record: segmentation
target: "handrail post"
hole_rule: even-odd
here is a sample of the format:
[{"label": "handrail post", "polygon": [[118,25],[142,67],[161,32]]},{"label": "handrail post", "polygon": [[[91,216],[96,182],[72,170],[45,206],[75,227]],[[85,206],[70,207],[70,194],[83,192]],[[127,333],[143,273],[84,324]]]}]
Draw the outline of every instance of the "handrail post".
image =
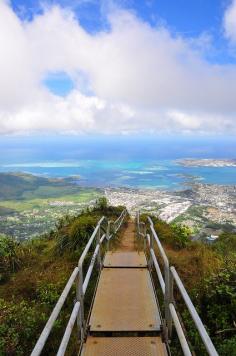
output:
[{"label": "handrail post", "polygon": [[173,276],[170,270],[169,268],[169,286],[168,303],[168,312],[167,325],[168,335],[168,339],[171,340],[172,334],[172,327],[173,325],[172,320],[172,316],[170,310],[170,304],[175,302],[174,301],[173,291],[174,281]]},{"label": "handrail post", "polygon": [[141,229],[140,227],[141,233],[140,234],[141,236],[145,236],[146,234],[146,226],[144,222],[140,222],[140,225]]},{"label": "handrail post", "polygon": [[153,261],[151,251],[153,248],[153,242],[154,238],[153,233],[151,230],[150,239],[150,243],[149,250],[150,254],[148,264],[151,271],[153,267]]},{"label": "handrail post", "polygon": [[165,286],[164,304],[165,310],[165,330],[164,330],[166,342],[168,342],[169,338],[168,333],[168,328],[167,326],[169,322],[169,274],[170,276],[169,270],[169,266],[165,264],[164,270]]},{"label": "handrail post", "polygon": [[139,217],[139,211],[137,211],[136,216],[137,230],[137,237],[140,238],[140,223],[139,219],[140,215]]},{"label": "handrail post", "polygon": [[99,223],[99,227],[96,235],[96,240],[97,244],[99,247],[98,253],[97,256],[97,262],[98,270],[100,270],[102,266],[101,257],[101,248],[100,244],[101,232],[101,227]]},{"label": "handrail post", "polygon": [[145,231],[143,239],[143,247],[146,254],[147,246],[147,236],[146,225],[145,227]]},{"label": "handrail post", "polygon": [[[81,340],[82,340],[81,335],[82,326],[81,321],[81,306],[80,309],[77,315],[77,335],[78,341]],[[76,285],[76,301],[78,302],[80,300],[79,281],[79,272],[78,274],[75,281]]]},{"label": "handrail post", "polygon": [[164,298],[165,312],[165,334],[166,342],[168,342],[171,336],[172,330],[172,319],[169,306],[173,299],[173,279],[169,276],[171,275],[170,270],[169,263],[167,264],[165,264],[165,294]]},{"label": "handrail post", "polygon": [[142,232],[141,230],[140,238],[142,235],[143,239],[143,246],[145,252],[146,249],[146,235],[147,233],[146,228],[146,224],[143,222],[141,222],[140,225],[142,228]]},{"label": "handrail post", "polygon": [[107,251],[109,251],[110,247],[110,230],[111,222],[109,219],[106,232],[107,245],[106,246]]},{"label": "handrail post", "polygon": [[82,264],[79,264],[79,272],[77,288],[77,299],[80,303],[80,310],[78,314],[77,321],[78,329],[79,327],[78,334],[78,338],[80,338],[81,342],[83,342],[84,336],[85,323],[84,310],[84,303],[83,284],[83,275]]}]

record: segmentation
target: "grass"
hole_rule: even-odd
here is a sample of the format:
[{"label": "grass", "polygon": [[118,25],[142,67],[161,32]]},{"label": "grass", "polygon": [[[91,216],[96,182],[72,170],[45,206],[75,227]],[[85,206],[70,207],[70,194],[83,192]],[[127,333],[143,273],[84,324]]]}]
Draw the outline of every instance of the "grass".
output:
[{"label": "grass", "polygon": [[68,196],[79,195],[88,192],[99,192],[99,189],[91,188],[83,188],[77,185],[72,179],[66,178],[65,179],[61,178],[53,179],[26,174],[12,173],[0,173],[0,198],[2,201],[11,200],[30,200],[38,198],[40,199],[49,198],[57,198],[63,196]]},{"label": "grass", "polygon": [[[155,223],[155,227],[169,260],[170,264],[176,267],[176,269],[199,315],[220,355],[224,356],[235,355],[236,345],[235,329],[236,311],[236,257],[235,248],[236,234],[227,232],[221,234],[219,238],[213,246],[197,242],[189,242],[184,246],[177,249],[173,237],[172,225],[162,224]],[[178,312],[182,316],[182,321],[185,327],[191,349],[193,349],[196,355],[207,355],[206,351],[188,311],[178,290],[174,287],[174,296]],[[183,354],[179,350],[179,341],[175,333],[171,345],[171,350],[173,355],[178,356]],[[163,272],[163,264],[156,247],[156,254],[160,263]],[[161,293],[159,296],[163,306],[163,300]],[[158,281],[156,281],[158,290],[160,289]]]},{"label": "grass", "polygon": [[90,190],[71,195],[65,195],[59,196],[52,198],[39,198],[23,200],[5,200],[1,201],[1,206],[2,208],[14,210],[18,212],[22,212],[26,210],[30,210],[32,209],[39,208],[47,206],[49,202],[60,201],[71,201],[75,203],[86,203],[101,196],[102,194],[97,192],[96,190]]},{"label": "grass", "polygon": [[213,273],[219,271],[223,264],[223,258],[213,250],[208,248],[206,245],[198,243],[192,243],[185,248],[179,250],[173,249],[171,245],[163,243],[166,253],[169,259],[171,265],[175,266],[184,283],[185,287],[190,291],[197,286],[201,285],[203,279],[206,278]]},{"label": "grass", "polygon": [[[0,313],[0,317],[2,328],[0,325],[0,355],[23,355],[30,354],[36,341],[40,334],[53,308],[77,262],[77,258],[76,254],[72,255],[56,256],[51,252],[53,251],[54,241],[46,241],[40,240],[25,253],[25,259],[24,266],[17,273],[13,274],[8,282],[0,286],[0,306],[2,310]],[[59,345],[59,338],[63,331],[62,324],[66,325],[67,319],[75,294],[74,288],[70,294],[68,301],[70,305],[66,304],[62,311],[61,316],[57,321],[53,329],[52,337],[46,347],[47,352],[42,354],[54,355]]]}]

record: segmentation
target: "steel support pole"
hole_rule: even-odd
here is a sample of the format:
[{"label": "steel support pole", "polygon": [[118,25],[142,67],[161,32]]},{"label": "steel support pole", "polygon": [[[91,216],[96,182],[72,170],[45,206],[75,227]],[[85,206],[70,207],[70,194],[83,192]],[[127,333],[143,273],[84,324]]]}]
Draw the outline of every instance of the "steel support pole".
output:
[{"label": "steel support pole", "polygon": [[78,317],[78,324],[80,328],[78,335],[80,338],[81,342],[83,342],[85,334],[85,324],[84,307],[84,303],[83,284],[83,273],[82,266],[83,265],[79,266],[79,275],[78,294],[78,300],[80,303],[80,309]]},{"label": "steel support pole", "polygon": [[[81,327],[82,329],[81,320],[80,314],[81,312],[81,307],[80,310],[78,312],[76,320],[77,328],[77,337],[78,341],[81,340]],[[75,282],[76,284],[76,302],[79,302],[80,300],[79,283],[79,272],[78,274]]]},{"label": "steel support pole", "polygon": [[137,211],[136,216],[137,229],[137,233],[139,239],[140,237],[140,230],[139,215],[139,211]]},{"label": "steel support pole", "polygon": [[168,302],[168,312],[167,325],[168,335],[168,339],[171,340],[172,334],[172,328],[173,324],[172,319],[172,315],[169,307],[171,303],[174,303],[173,289],[174,281],[173,276],[169,268],[169,285]]},{"label": "steel support pole", "polygon": [[101,255],[101,248],[100,244],[101,232],[101,227],[99,223],[99,228],[97,232],[96,239],[97,244],[99,247],[98,253],[97,256],[97,262],[98,270],[100,271],[102,266]]},{"label": "steel support pole", "polygon": [[175,326],[178,337],[179,340],[181,345],[184,356],[192,356],[190,349],[183,331],[182,327],[175,309],[174,305],[171,303],[169,306],[170,310]]},{"label": "steel support pole", "polygon": [[165,288],[164,302],[165,312],[165,330],[164,330],[166,342],[168,342],[169,338],[169,332],[168,328],[171,324],[172,323],[170,309],[169,311],[170,297],[170,275],[169,264],[165,264],[164,270]]},{"label": "steel support pole", "polygon": [[148,245],[146,240],[147,239],[147,235],[145,231],[145,235],[143,239],[143,247],[146,254],[147,246]]},{"label": "steel support pole", "polygon": [[151,253],[151,249],[153,249],[153,241],[154,239],[152,231],[151,230],[150,239],[149,254],[149,259],[148,263],[150,271],[152,270],[153,266],[153,261]]},{"label": "steel support pole", "polygon": [[146,226],[144,222],[143,224],[143,247],[145,251],[146,249]]},{"label": "steel support pole", "polygon": [[106,243],[106,250],[109,251],[110,247],[110,228],[111,222],[109,219],[106,232],[107,245]]}]

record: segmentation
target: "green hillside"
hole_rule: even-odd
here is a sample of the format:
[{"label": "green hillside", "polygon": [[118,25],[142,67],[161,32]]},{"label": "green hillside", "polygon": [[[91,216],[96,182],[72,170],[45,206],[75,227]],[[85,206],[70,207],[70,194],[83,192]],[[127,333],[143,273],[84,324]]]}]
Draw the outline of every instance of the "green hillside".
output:
[{"label": "green hillside", "polygon": [[[108,207],[103,197],[95,207],[82,212],[76,217],[71,218],[66,217],[58,223],[56,230],[45,236],[27,242],[19,243],[15,240],[0,236],[0,355],[26,355],[30,353],[58,298],[67,280],[75,266],[100,216],[105,215],[114,220],[121,212],[123,207]],[[235,355],[236,345],[236,331],[235,327],[236,313],[236,258],[235,247],[236,235],[231,233],[223,233],[214,246],[191,242],[187,228],[176,224],[168,224],[158,219],[153,217],[154,226],[163,245],[170,261],[177,269],[220,355],[224,356]],[[45,349],[45,355],[55,355],[67,320],[70,314],[76,290],[72,290],[69,300],[55,326]],[[196,330],[193,325],[185,306],[180,304],[181,298],[178,302],[191,345],[197,355],[205,356],[206,354]],[[174,339],[171,345],[172,355],[181,356],[178,339]],[[75,355],[76,332],[72,336],[67,355]],[[89,290],[89,297],[86,304],[86,312],[88,312],[96,278],[96,274]],[[146,222],[147,217],[143,215],[141,219]],[[115,239],[115,244],[119,243],[119,239]]]},{"label": "green hillside", "polygon": [[[124,207],[109,207],[104,199],[100,199],[95,207],[82,212],[76,217],[66,217],[58,222],[56,231],[45,236],[26,242],[20,243],[13,239],[0,235],[0,355],[29,355],[71,273],[78,262],[79,257],[83,250],[97,223],[103,215],[114,221],[121,213]],[[59,345],[60,339],[69,315],[75,298],[75,290],[73,289],[59,319],[56,323],[49,341],[46,346],[44,355],[55,355]],[[88,290],[88,302],[91,301],[97,269]],[[69,347],[69,355],[76,354],[72,343]],[[85,261],[85,267],[91,258],[90,252]],[[71,338],[76,346],[76,332]],[[89,304],[86,304],[87,313]]]},{"label": "green hillside", "polygon": [[0,173],[0,233],[15,237],[21,240],[31,238],[32,236],[39,235],[46,233],[55,228],[55,223],[65,215],[75,216],[86,206],[103,194],[102,190],[97,188],[81,187],[74,181],[78,181],[78,177],[71,177],[60,179],[53,179],[21,173]]},{"label": "green hillside", "polygon": [[74,183],[75,178],[66,178],[62,179],[56,178],[55,179],[42,177],[23,173],[0,173],[0,200],[26,200],[40,198],[54,198],[69,195],[76,194],[88,188],[82,188]]}]

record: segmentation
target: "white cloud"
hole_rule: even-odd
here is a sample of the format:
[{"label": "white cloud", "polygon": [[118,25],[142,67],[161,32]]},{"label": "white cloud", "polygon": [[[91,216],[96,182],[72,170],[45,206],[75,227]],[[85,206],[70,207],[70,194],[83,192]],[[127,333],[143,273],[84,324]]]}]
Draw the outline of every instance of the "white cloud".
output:
[{"label": "white cloud", "polygon": [[[213,65],[204,60],[204,42],[202,38],[191,41],[173,35],[165,28],[152,28],[127,11],[113,10],[109,15],[111,30],[93,35],[87,33],[75,19],[72,12],[56,6],[46,9],[43,15],[39,15],[29,22],[22,22],[14,13],[6,2],[0,2],[0,134],[34,131],[81,132],[103,132],[108,133],[148,131],[153,132],[236,132],[235,118],[236,108],[235,94],[236,90],[236,65]],[[75,89],[65,98],[54,96],[41,82],[49,72],[65,71],[75,81]],[[93,93],[92,97],[84,94],[88,85]],[[82,88],[84,81],[86,88]]]},{"label": "white cloud", "polygon": [[233,43],[236,43],[236,0],[232,0],[231,4],[230,4],[225,13],[224,18],[224,24],[225,34],[228,39]]}]

